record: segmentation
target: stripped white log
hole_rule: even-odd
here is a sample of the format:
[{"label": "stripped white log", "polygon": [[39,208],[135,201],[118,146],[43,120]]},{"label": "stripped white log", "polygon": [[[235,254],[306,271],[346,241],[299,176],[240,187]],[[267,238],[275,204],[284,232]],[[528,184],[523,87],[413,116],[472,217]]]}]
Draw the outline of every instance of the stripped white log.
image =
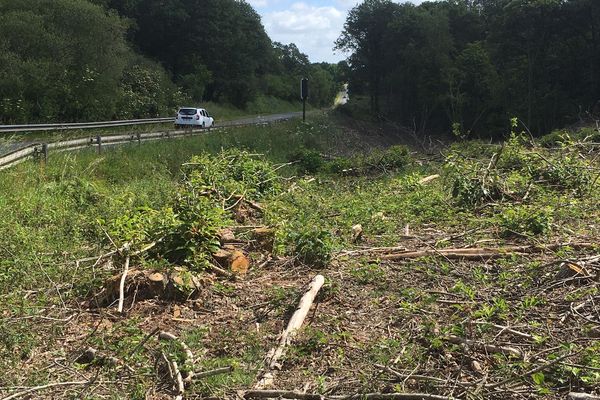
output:
[{"label": "stripped white log", "polygon": [[121,313],[123,312],[124,299],[125,295],[125,284],[126,278],[128,274],[129,268],[130,258],[131,257],[127,256],[125,262],[124,270],[122,276],[121,275],[119,294],[120,292],[119,299],[118,308],[118,312]]},{"label": "stripped white log", "polygon": [[423,178],[419,181],[419,184],[424,185],[440,177],[440,175],[436,174],[435,175],[431,175]]},{"label": "stripped white log", "polygon": [[266,357],[266,369],[255,386],[255,389],[262,389],[272,384],[274,380],[274,370],[280,368],[279,361],[284,354],[286,347],[291,341],[301,327],[314,301],[318,292],[323,285],[325,280],[322,275],[316,275],[309,285],[308,290],[301,299],[296,310],[289,321],[287,327],[280,336],[279,345],[271,350]]},{"label": "stripped white log", "polygon": [[194,357],[193,353],[187,344],[179,339],[177,336],[169,332],[161,331],[159,334],[159,339],[174,341],[178,343],[184,351],[186,355],[184,363],[187,369],[187,375],[183,381],[187,383],[191,382],[194,376],[193,368],[194,366]]}]

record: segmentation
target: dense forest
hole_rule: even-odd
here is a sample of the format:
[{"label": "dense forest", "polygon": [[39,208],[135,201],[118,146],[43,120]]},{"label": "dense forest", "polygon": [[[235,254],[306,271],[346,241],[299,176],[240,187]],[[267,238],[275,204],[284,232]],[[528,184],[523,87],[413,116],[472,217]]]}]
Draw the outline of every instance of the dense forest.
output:
[{"label": "dense forest", "polygon": [[369,96],[371,110],[379,115],[391,117],[418,132],[449,131],[465,136],[487,136],[505,132],[510,118],[517,117],[536,135],[597,115],[600,96],[600,4],[597,0],[453,0],[423,3],[418,6],[408,3],[401,4],[387,0],[366,0],[354,8],[348,15],[344,30],[336,43],[337,48],[350,51],[349,63],[351,67],[350,88],[355,93],[363,93]]},{"label": "dense forest", "polygon": [[336,66],[324,64],[311,64],[306,56],[293,44],[273,43],[266,33],[258,15],[246,1],[228,0],[0,0],[0,123],[20,123],[50,121],[80,121],[119,118],[151,117],[171,114],[177,106],[207,101],[230,104],[241,109],[260,97],[268,96],[290,101],[298,100],[299,78],[306,76],[311,80],[311,105],[319,107],[330,104],[337,89]]}]

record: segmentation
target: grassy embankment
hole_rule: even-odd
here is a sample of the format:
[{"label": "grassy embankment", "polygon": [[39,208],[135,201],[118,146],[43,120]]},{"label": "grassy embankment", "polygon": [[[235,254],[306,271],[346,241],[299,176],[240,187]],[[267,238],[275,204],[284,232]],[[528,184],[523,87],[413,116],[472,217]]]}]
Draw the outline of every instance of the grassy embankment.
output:
[{"label": "grassy embankment", "polygon": [[[232,364],[233,373],[196,380],[186,388],[186,395],[230,395],[253,386],[265,356],[296,304],[303,287],[317,272],[328,279],[317,306],[286,356],[275,380],[277,388],[300,389],[331,395],[373,392],[423,392],[462,398],[517,398],[525,393],[542,398],[560,398],[570,391],[590,392],[600,385],[598,290],[597,240],[600,192],[592,141],[583,133],[568,138],[555,135],[535,144],[517,133],[502,147],[476,142],[456,143],[437,156],[409,155],[399,147],[362,155],[356,142],[357,156],[324,159],[319,153],[332,154],[347,137],[339,119],[324,116],[306,125],[298,121],[215,133],[206,136],[116,148],[100,156],[88,151],[51,156],[48,166],[27,163],[0,174],[0,386],[4,395],[47,382],[88,381],[92,383],[36,392],[36,396],[52,398],[139,398],[170,393],[171,381],[162,368],[162,353],[182,360],[181,348],[152,339],[136,348],[155,328],[173,331],[191,348],[197,359],[196,372]],[[135,250],[158,239],[157,248],[132,259],[132,268],[171,272],[176,264],[199,277],[201,288],[189,300],[135,299],[135,292],[127,298],[125,315],[118,315],[114,305],[95,307],[90,302],[108,277],[120,274],[124,258],[76,263],[78,259],[99,256],[129,241]],[[238,245],[252,263],[247,277],[233,281],[214,275],[210,269],[215,233],[222,226],[259,224],[275,228],[274,250],[259,249],[244,230],[236,230]],[[460,248],[505,248],[516,245],[531,246],[492,256],[461,257]],[[99,358],[90,364],[77,359],[88,346],[117,359],[116,364]],[[226,149],[242,149],[265,156],[238,155]],[[403,249],[423,251],[420,258],[409,258]],[[362,226],[362,236],[353,238],[352,226]],[[250,204],[261,203],[262,213],[251,212]],[[194,154],[208,154],[181,168]],[[441,177],[422,184],[421,179],[434,173]],[[297,163],[274,170],[291,158]]]}]

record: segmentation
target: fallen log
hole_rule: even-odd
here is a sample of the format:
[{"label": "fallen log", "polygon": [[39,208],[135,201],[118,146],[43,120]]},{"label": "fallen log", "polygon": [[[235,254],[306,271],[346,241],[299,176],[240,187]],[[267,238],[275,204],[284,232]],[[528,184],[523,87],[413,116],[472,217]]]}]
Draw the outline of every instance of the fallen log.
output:
[{"label": "fallen log", "polygon": [[559,244],[544,246],[535,245],[525,246],[509,246],[498,248],[461,248],[439,249],[429,249],[398,252],[381,255],[378,260],[395,261],[405,259],[409,259],[420,258],[430,256],[440,256],[450,259],[456,259],[475,260],[505,257],[509,255],[521,255],[535,253],[540,253],[546,251],[554,251],[562,247],[568,246],[578,250],[581,249],[589,249],[598,245],[591,243],[572,243],[570,244]]},{"label": "fallen log", "polygon": [[419,182],[419,184],[424,185],[440,177],[440,175],[436,174],[422,178]]},{"label": "fallen log", "polygon": [[373,393],[346,395],[326,396],[320,394],[308,393],[303,393],[295,391],[277,390],[251,390],[245,392],[243,396],[246,399],[263,399],[278,398],[300,400],[384,400],[451,400],[451,397],[422,393]]},{"label": "fallen log", "polygon": [[60,382],[43,385],[32,387],[24,390],[2,398],[2,400],[10,400],[20,398],[35,392],[50,388],[62,386],[87,385],[93,384],[93,381],[73,381],[71,382]]},{"label": "fallen log", "polygon": [[324,283],[324,277],[321,275],[316,275],[309,285],[307,290],[301,299],[296,310],[290,319],[286,328],[280,336],[279,344],[276,348],[271,349],[265,358],[266,369],[257,382],[254,389],[262,389],[272,384],[274,379],[274,369],[280,369],[279,360],[284,354],[286,346],[288,345],[301,327],[318,292]]}]

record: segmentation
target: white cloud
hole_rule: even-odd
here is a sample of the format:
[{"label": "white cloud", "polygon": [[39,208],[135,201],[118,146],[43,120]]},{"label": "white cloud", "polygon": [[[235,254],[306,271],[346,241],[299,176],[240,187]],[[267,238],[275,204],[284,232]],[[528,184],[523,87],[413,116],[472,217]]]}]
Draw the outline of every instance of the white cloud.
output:
[{"label": "white cloud", "polygon": [[[337,62],[346,58],[346,53],[332,51],[336,40],[340,36],[349,10],[364,0],[309,0],[299,1],[292,3],[286,0],[249,0],[252,5],[258,7],[263,7],[261,14],[263,23],[271,39],[286,44],[295,43],[302,52],[308,55],[311,62]],[[423,0],[394,0],[398,2],[410,1],[415,4],[420,4]],[[306,2],[315,2],[318,4],[310,4]],[[271,11],[265,8],[267,4]]]},{"label": "white cloud", "polygon": [[301,51],[307,54],[312,62],[318,62],[323,61],[336,62],[346,57],[340,53],[335,54],[332,49],[335,41],[341,33],[346,16],[346,12],[333,6],[325,6],[321,7],[300,2],[294,4],[287,10],[268,13],[264,15],[263,21],[267,31],[272,40],[284,43],[295,43]]},{"label": "white cloud", "polygon": [[254,8],[264,8],[268,6],[269,4],[267,0],[247,0],[248,3]]}]

